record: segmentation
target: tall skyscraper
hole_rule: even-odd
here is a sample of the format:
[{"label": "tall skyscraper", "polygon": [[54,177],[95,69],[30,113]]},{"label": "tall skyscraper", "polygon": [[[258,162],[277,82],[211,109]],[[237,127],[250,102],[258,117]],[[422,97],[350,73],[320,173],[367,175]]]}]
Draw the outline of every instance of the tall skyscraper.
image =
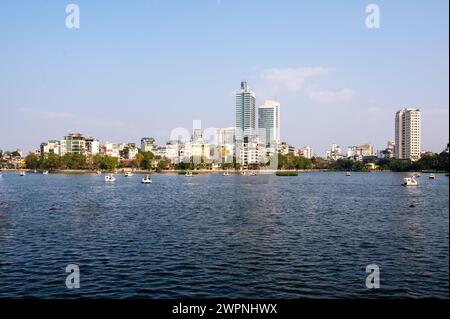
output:
[{"label": "tall skyscraper", "polygon": [[280,103],[276,101],[271,100],[267,100],[264,105],[260,106],[258,110],[258,124],[260,137],[262,142],[267,146],[277,144],[281,142],[280,131]]},{"label": "tall skyscraper", "polygon": [[254,92],[250,90],[246,81],[241,82],[241,86],[240,90],[236,92],[236,139],[241,140],[245,137],[253,136],[256,132],[256,97]]},{"label": "tall skyscraper", "polygon": [[420,158],[421,150],[421,114],[419,109],[402,109],[396,113],[395,124],[395,148],[394,157],[398,159],[408,159],[414,161],[418,160]]}]

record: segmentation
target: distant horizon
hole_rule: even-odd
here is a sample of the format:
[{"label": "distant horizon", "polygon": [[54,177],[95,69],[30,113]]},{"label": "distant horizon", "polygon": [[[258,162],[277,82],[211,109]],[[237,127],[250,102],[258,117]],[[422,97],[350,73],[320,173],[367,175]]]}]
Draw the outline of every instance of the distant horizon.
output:
[{"label": "distant horizon", "polygon": [[[365,24],[367,2],[358,0],[342,3],[333,2],[320,6],[311,1],[290,0],[259,2],[252,0],[244,3],[237,0],[205,0],[193,3],[136,1],[131,4],[121,1],[105,5],[84,0],[73,2],[80,6],[80,29],[67,29],[65,24],[67,2],[38,0],[31,3],[4,0],[0,13],[0,130],[0,149],[12,151],[20,147],[24,153],[36,150],[42,142],[59,138],[72,131],[96,137],[103,143],[138,143],[142,137],[153,137],[162,146],[169,140],[171,129],[183,127],[191,131],[193,120],[201,120],[203,128],[214,127],[219,128],[234,127],[235,105],[234,94],[242,80],[248,81],[250,88],[256,93],[257,107],[263,105],[265,100],[272,99],[281,102],[281,140],[298,148],[310,145],[320,157],[335,143],[344,150],[353,145],[372,144],[375,150],[385,149],[389,140],[394,140],[394,113],[403,108],[419,108],[422,113],[422,150],[440,153],[449,141],[449,84],[448,1],[379,1],[381,23],[379,29],[368,29]],[[235,10],[237,3],[242,10]]]}]

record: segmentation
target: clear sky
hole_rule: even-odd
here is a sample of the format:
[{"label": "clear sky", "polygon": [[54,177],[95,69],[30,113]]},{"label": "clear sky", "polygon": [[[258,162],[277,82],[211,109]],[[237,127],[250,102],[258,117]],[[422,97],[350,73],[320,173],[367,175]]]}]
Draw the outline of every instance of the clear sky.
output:
[{"label": "clear sky", "polygon": [[[350,145],[372,143],[376,149],[384,148],[388,140],[394,138],[394,117],[397,110],[406,106],[422,109],[422,142],[424,150],[441,151],[449,139],[449,25],[447,0],[346,1],[254,0],[221,0],[85,1],[3,0],[0,4],[0,149],[7,150],[22,148],[26,151],[36,149],[42,141],[60,138],[68,132],[79,132],[95,136],[103,142],[139,142],[141,137],[155,137],[161,145],[168,140],[171,130],[177,127],[192,129],[192,120],[201,120],[203,128],[233,126],[235,113],[233,92],[238,89],[241,80],[246,79],[257,95],[257,104],[262,105],[267,98],[277,98],[282,104],[282,139],[297,147],[310,145],[321,155],[335,142],[345,150]],[[380,29],[368,29],[365,23],[366,15],[365,8],[370,2],[380,6]],[[80,6],[80,29],[67,29],[65,6],[74,2]]]}]

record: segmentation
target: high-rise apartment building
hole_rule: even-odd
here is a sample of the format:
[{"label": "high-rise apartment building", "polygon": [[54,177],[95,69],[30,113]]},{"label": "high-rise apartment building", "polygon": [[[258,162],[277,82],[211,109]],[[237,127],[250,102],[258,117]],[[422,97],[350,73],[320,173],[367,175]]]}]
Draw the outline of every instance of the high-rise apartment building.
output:
[{"label": "high-rise apartment building", "polygon": [[398,159],[406,159],[414,161],[418,160],[420,158],[421,150],[421,113],[419,109],[408,109],[404,108],[396,113],[395,122],[395,148],[394,157]]},{"label": "high-rise apartment building", "polygon": [[261,141],[266,146],[279,144],[281,142],[280,131],[280,103],[276,101],[271,100],[267,100],[264,105],[260,106],[258,110],[258,121],[259,133]]}]

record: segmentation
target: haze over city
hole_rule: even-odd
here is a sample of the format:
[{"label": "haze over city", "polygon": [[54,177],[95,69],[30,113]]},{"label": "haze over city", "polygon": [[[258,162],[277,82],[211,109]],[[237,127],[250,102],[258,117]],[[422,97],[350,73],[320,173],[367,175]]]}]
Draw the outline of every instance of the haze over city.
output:
[{"label": "haze over city", "polygon": [[347,1],[339,3],[332,1],[258,1],[206,0],[186,3],[182,1],[138,1],[131,3],[76,1],[81,11],[81,29],[69,30],[64,25],[66,2],[25,1],[3,1],[0,11],[0,149],[7,150],[21,148],[26,152],[37,149],[42,141],[63,136],[69,132],[80,132],[95,136],[102,141],[137,142],[144,136],[154,137],[161,145],[169,139],[171,130],[177,127],[192,129],[192,120],[201,120],[203,128],[234,126],[235,114],[234,92],[239,88],[240,81],[245,79],[256,94],[256,106],[262,105],[266,99],[275,99],[281,102],[281,139],[297,147],[310,145],[322,156],[333,142],[343,146],[370,143],[377,149],[385,148],[387,141],[394,138],[394,113],[401,108],[420,108],[422,113],[422,149],[440,153],[447,143],[449,129],[448,2],[377,1],[381,12],[381,29],[366,29],[366,1]]}]

